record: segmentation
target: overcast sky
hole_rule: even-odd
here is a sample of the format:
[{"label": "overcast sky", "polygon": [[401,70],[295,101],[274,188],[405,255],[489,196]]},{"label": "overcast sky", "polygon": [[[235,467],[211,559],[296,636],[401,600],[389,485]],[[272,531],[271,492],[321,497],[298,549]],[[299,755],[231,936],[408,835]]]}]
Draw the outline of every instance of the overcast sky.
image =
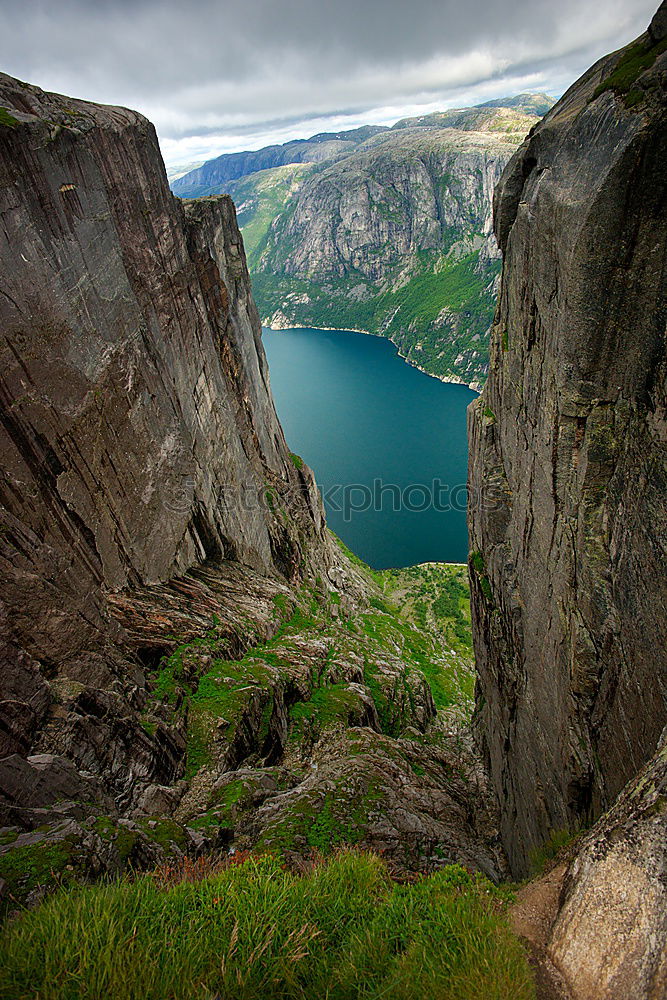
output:
[{"label": "overcast sky", "polygon": [[146,114],[156,124],[166,162],[172,166],[229,152],[367,123],[392,123],[400,117],[474,103],[530,89],[559,95],[598,57],[617,48],[644,31],[659,0],[345,0],[90,0],[1,0],[0,67],[4,71],[47,89],[86,99],[129,106]]}]

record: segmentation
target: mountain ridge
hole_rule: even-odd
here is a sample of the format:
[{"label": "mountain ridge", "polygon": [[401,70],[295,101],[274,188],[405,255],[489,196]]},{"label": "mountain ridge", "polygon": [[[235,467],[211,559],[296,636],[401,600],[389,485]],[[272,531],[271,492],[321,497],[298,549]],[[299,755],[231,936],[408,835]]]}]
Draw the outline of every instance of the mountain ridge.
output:
[{"label": "mountain ridge", "polygon": [[[181,197],[195,197],[222,192],[212,189],[222,181],[239,179],[253,172],[290,163],[315,162],[338,155],[338,147],[325,149],[323,155],[315,156],[316,149],[310,148],[338,142],[354,146],[378,134],[408,127],[420,127],[419,123],[451,116],[461,118],[466,112],[475,111],[481,112],[485,109],[506,108],[522,111],[535,115],[543,115],[555,102],[545,94],[528,92],[511,97],[498,99],[473,106],[432,113],[426,116],[401,118],[393,126],[367,125],[348,130],[318,133],[309,137],[290,140],[281,144],[271,144],[256,150],[246,150],[210,158],[174,180],[171,185],[173,192]],[[304,158],[310,155],[314,155],[312,162]]]},{"label": "mountain ridge", "polygon": [[[320,160],[265,167],[267,150],[246,167],[251,173],[219,183],[236,199],[257,302],[264,324],[276,329],[294,326],[354,329],[390,338],[406,361],[437,377],[482,388],[488,362],[488,333],[492,318],[500,258],[491,229],[491,198],[493,185],[521,139],[540,118],[523,110],[526,106],[542,109],[550,102],[544,95],[521,95],[506,102],[441,112],[419,119],[403,119],[390,128],[321,135],[319,144],[287,144],[279,149],[282,160],[316,154]],[[175,192],[209,191],[208,184],[190,187],[187,177],[172,185]],[[211,162],[232,165],[239,164],[223,157]],[[338,143],[345,136],[353,136],[354,142]]]}]

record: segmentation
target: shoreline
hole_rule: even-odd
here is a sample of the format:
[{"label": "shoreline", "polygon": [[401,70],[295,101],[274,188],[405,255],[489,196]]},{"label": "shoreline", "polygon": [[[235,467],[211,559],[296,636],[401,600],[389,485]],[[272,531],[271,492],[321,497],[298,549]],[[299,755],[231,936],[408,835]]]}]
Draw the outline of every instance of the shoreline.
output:
[{"label": "shoreline", "polygon": [[311,329],[326,332],[352,332],[374,337],[392,343],[396,349],[398,356],[408,364],[426,375],[443,383],[463,385],[479,395],[483,388],[466,382],[457,376],[442,376],[428,371],[402,353],[400,349],[393,339],[382,334],[358,328],[346,327],[325,327],[312,325],[306,328],[298,326],[274,328],[267,323],[262,323],[262,327],[269,329],[273,332],[279,333],[290,329],[294,330],[301,329]]}]

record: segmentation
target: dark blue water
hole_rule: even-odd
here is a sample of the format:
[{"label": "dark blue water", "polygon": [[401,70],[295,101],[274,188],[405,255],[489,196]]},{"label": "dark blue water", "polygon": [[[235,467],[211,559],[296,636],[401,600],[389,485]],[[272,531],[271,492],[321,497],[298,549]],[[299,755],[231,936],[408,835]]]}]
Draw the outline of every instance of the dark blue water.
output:
[{"label": "dark blue water", "polygon": [[324,497],[329,525],[355,553],[377,569],[410,565],[431,560],[465,562],[467,557],[465,493],[467,457],[466,407],[477,395],[467,387],[440,382],[405,363],[389,341],[359,333],[302,329],[276,332],[266,329],[263,334],[276,406],[290,448],[311,466]]}]

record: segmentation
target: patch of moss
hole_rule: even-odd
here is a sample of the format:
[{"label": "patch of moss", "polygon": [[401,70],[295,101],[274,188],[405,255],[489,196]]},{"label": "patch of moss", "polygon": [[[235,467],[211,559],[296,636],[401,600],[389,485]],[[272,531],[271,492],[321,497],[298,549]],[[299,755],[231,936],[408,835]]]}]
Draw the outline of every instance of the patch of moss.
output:
[{"label": "patch of moss", "polygon": [[303,469],[304,463],[302,458],[298,455],[290,452],[290,458],[295,468],[299,471]]},{"label": "patch of moss", "polygon": [[150,736],[154,736],[157,727],[157,723],[153,720],[146,718],[141,718],[140,723],[145,732]]},{"label": "patch of moss", "polygon": [[489,578],[485,575],[481,575],[479,578],[480,582],[480,586],[483,594],[485,598],[489,603],[493,603],[493,594],[492,589]]},{"label": "patch of moss", "polygon": [[100,817],[95,821],[94,828],[95,832],[105,841],[113,844],[116,849],[123,864],[127,862],[133,851],[139,836],[138,832],[127,828],[123,825],[117,825],[108,817]]},{"label": "patch of moss", "polygon": [[108,841],[113,839],[118,829],[117,825],[108,817],[104,816],[96,818],[93,829],[103,840]]},{"label": "patch of moss", "polygon": [[18,119],[11,115],[6,108],[0,106],[0,126],[11,128],[15,128],[19,123]]},{"label": "patch of moss", "polygon": [[297,703],[290,708],[291,736],[301,741],[307,739],[316,740],[322,731],[338,723],[346,724],[352,710],[359,705],[359,697],[348,689],[346,684],[338,683],[315,689],[310,700]]},{"label": "patch of moss", "polygon": [[470,554],[470,564],[473,570],[477,573],[483,573],[485,568],[485,561],[481,552],[477,550]]},{"label": "patch of moss", "polygon": [[230,782],[221,789],[216,790],[211,800],[212,804],[207,811],[188,824],[195,829],[208,829],[216,827],[232,830],[237,822],[239,813],[251,805],[256,785],[249,779],[237,779]]},{"label": "patch of moss", "polygon": [[483,596],[488,603],[493,607],[493,592],[489,578],[485,572],[485,561],[483,556],[478,550],[470,554],[470,564],[477,577]]},{"label": "patch of moss", "polygon": [[172,843],[182,850],[186,847],[187,839],[184,829],[171,819],[162,817],[143,817],[135,821],[137,825],[148,838],[168,852],[172,849]]},{"label": "patch of moss", "polygon": [[248,792],[246,784],[241,779],[237,779],[230,782],[222,788],[214,798],[215,804],[226,808],[230,808],[240,802]]},{"label": "patch of moss", "polygon": [[281,620],[285,620],[288,616],[289,610],[287,595],[280,593],[282,594],[276,594],[273,598],[273,603]]},{"label": "patch of moss", "polygon": [[[271,660],[278,657],[270,652],[267,645],[254,650],[239,661],[215,660],[210,670],[201,677],[196,691],[189,696],[189,707],[186,760],[186,777],[191,779],[203,766],[212,764],[212,752],[216,734],[223,736],[220,723],[224,721],[227,725],[224,736],[228,740],[232,739],[236,728],[255,694],[259,691],[266,697],[270,691],[270,668]],[[267,737],[271,711],[266,705],[273,698],[265,697],[262,719],[262,726],[257,738],[258,743]]]},{"label": "patch of moss", "polygon": [[613,70],[606,79],[601,82],[594,91],[593,98],[596,98],[607,90],[612,90],[625,98],[626,107],[633,107],[640,103],[643,98],[643,92],[634,85],[639,76],[652,66],[657,56],[667,51],[667,38],[653,44],[648,40],[637,43],[629,47],[621,57]]},{"label": "patch of moss", "polygon": [[70,841],[64,840],[56,842],[45,842],[15,847],[0,856],[0,877],[6,881],[9,892],[17,901],[22,902],[37,886],[53,886],[65,880],[70,881],[75,876],[66,868],[70,864],[73,847]]},{"label": "patch of moss", "polygon": [[381,792],[372,782],[351,788],[341,778],[334,789],[327,791],[323,799],[318,796],[305,796],[295,802],[289,813],[273,828],[265,831],[260,846],[272,850],[301,851],[306,847],[318,850],[325,856],[343,845],[352,846],[361,842],[368,827],[370,813],[381,797]]}]

